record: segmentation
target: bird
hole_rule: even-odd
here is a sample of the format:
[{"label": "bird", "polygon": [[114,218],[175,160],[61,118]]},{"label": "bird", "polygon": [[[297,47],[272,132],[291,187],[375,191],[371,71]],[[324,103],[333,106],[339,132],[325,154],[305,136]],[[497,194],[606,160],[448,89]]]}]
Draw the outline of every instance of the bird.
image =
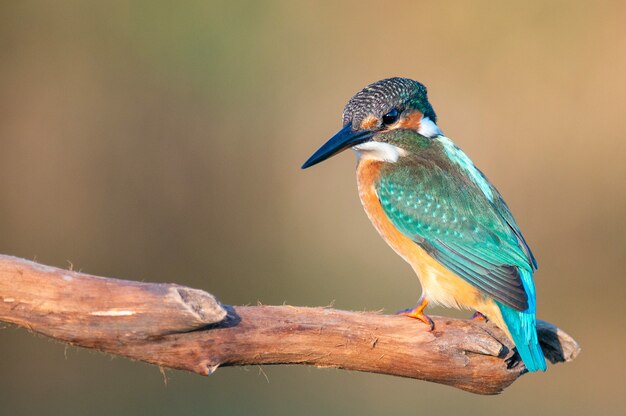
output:
[{"label": "bird", "polygon": [[509,336],[528,372],[546,371],[546,362],[538,341],[536,326],[536,294],[533,277],[538,265],[535,258],[508,206],[496,188],[461,149],[438,128],[436,114],[428,99],[427,88],[422,84],[409,78],[393,77],[370,84],[352,97],[344,108],[341,129],[324,144],[302,165],[302,170],[311,167],[349,148],[353,149],[357,157],[356,177],[359,196],[366,213],[375,228],[390,247],[412,267],[420,282],[422,294],[415,307],[400,313],[428,324],[427,331],[434,328],[433,320],[423,312],[429,303],[450,308],[475,310],[475,316],[493,322]]}]

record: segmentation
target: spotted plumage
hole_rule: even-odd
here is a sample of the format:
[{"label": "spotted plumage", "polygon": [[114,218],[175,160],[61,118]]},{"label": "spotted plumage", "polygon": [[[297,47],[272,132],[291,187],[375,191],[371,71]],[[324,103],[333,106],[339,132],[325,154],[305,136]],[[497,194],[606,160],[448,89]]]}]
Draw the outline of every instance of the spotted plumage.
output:
[{"label": "spotted plumage", "polygon": [[403,78],[392,78],[372,84],[354,96],[345,107],[343,118],[344,128],[316,152],[302,167],[311,166],[351,146],[358,156],[357,177],[359,195],[368,216],[377,230],[392,248],[412,266],[421,281],[423,293],[417,308],[405,314],[431,324],[433,322],[422,312],[428,301],[450,307],[473,309],[482,313],[506,331],[514,342],[521,357],[529,371],[545,370],[545,361],[537,340],[535,325],[535,290],[532,276],[538,265],[509,209],[500,194],[463,151],[441,132],[436,123],[436,115],[427,98],[426,88],[422,84]]}]

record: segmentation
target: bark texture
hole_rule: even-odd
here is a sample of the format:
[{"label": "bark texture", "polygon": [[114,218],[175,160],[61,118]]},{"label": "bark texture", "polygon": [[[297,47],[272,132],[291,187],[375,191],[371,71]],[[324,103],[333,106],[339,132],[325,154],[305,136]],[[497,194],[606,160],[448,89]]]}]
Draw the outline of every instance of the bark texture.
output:
[{"label": "bark texture", "polygon": [[[434,316],[435,330],[429,333],[424,325],[406,317],[368,312],[353,312],[324,308],[281,306],[223,306],[210,293],[173,284],[156,284],[99,277],[52,267],[13,257],[0,255],[0,319],[73,345],[100,350],[161,366],[209,375],[221,366],[276,364],[302,364],[370,372],[414,378],[448,385],[481,394],[497,394],[526,372],[507,337],[494,324]],[[581,350],[575,340],[554,325],[539,320],[538,331],[544,353],[551,363],[572,361]]]}]

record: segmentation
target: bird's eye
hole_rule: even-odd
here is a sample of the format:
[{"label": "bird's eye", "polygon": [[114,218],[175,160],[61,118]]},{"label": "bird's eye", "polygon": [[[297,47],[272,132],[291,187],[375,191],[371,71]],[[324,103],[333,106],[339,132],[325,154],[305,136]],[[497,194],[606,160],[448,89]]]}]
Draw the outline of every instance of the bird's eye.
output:
[{"label": "bird's eye", "polygon": [[393,109],[383,116],[382,120],[384,125],[390,125],[394,123],[398,120],[400,112],[395,108],[393,108]]}]

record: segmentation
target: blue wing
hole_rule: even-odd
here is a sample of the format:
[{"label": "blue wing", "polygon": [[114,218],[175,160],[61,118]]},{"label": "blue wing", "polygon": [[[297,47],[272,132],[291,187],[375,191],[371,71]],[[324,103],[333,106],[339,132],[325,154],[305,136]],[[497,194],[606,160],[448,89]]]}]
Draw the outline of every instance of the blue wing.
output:
[{"label": "blue wing", "polygon": [[[529,258],[518,234],[496,206],[489,201],[482,192],[463,176],[444,170],[434,163],[425,163],[396,166],[383,172],[377,186],[377,193],[385,213],[400,231],[412,239],[443,265],[491,297],[503,304],[521,312],[529,308],[528,294],[520,274],[520,269],[532,270],[532,262]],[[506,209],[509,217],[514,225],[510,212]]]}]

